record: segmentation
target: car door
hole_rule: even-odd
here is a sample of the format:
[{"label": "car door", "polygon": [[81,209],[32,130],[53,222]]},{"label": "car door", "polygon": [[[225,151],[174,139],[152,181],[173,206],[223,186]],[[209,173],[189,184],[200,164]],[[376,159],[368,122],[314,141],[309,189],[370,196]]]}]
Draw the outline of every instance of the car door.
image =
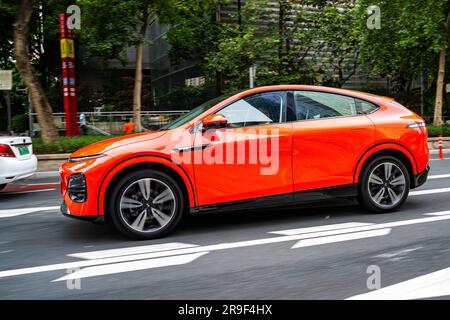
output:
[{"label": "car door", "polygon": [[327,188],[337,186],[349,185],[353,183],[353,177],[358,159],[373,143],[375,139],[375,129],[373,124],[364,113],[373,111],[377,106],[365,101],[342,95],[324,92],[312,91],[293,91],[293,98],[297,120],[293,124],[293,169],[294,191],[300,191]]},{"label": "car door", "polygon": [[288,194],[292,198],[292,125],[286,122],[286,92],[277,91],[257,94],[238,100],[215,113],[226,116],[228,123],[226,127],[198,132],[194,140],[194,146],[202,146],[202,148],[194,148],[194,169],[197,199],[199,206],[245,200],[283,194]]}]

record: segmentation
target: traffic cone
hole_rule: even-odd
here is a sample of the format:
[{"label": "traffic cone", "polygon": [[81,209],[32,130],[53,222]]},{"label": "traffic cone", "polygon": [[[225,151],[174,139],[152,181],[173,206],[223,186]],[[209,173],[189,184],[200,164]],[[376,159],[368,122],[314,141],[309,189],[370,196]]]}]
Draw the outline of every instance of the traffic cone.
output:
[{"label": "traffic cone", "polygon": [[438,142],[439,158],[440,160],[444,160],[443,153],[443,145],[442,136],[440,133],[438,136]]}]

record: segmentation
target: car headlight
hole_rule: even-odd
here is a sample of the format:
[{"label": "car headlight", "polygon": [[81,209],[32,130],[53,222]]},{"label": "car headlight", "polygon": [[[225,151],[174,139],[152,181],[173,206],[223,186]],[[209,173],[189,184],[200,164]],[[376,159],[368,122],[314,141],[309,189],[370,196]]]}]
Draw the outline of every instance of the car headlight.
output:
[{"label": "car headlight", "polygon": [[426,123],[424,122],[417,122],[407,125],[407,128],[413,128],[426,127]]},{"label": "car headlight", "polygon": [[89,160],[95,159],[107,156],[104,154],[98,154],[94,155],[81,157],[77,157],[69,158],[68,161],[71,162],[77,162]]},{"label": "car headlight", "polygon": [[69,198],[73,201],[79,203],[85,202],[87,197],[87,190],[85,176],[81,173],[77,173],[70,176],[68,182],[68,190]]}]

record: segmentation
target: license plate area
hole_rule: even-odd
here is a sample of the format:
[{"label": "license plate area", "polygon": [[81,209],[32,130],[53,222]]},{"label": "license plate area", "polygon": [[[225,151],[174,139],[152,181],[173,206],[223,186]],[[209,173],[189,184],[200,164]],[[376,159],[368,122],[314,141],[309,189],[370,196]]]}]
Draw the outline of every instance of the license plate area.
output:
[{"label": "license plate area", "polygon": [[27,146],[19,146],[18,148],[17,146],[20,155],[29,155],[30,153],[30,152]]}]

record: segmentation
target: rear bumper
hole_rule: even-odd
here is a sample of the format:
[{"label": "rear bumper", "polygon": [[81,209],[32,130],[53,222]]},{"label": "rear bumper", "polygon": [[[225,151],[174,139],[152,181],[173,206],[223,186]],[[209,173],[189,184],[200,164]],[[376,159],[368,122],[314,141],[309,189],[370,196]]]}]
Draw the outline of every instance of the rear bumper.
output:
[{"label": "rear bumper", "polygon": [[427,180],[430,168],[429,165],[427,165],[424,171],[421,172],[414,176],[414,178],[412,182],[411,189],[417,188],[418,187],[424,184]]},{"label": "rear bumper", "polygon": [[16,158],[12,158],[0,157],[0,184],[10,183],[14,181],[26,178],[32,175],[37,169],[37,159],[35,155],[31,155],[29,159],[21,160]]},{"label": "rear bumper", "polygon": [[69,210],[65,202],[63,201],[60,207],[60,210],[62,214],[66,217],[74,218],[75,219],[79,220],[92,222],[97,223],[104,223],[104,216],[82,216],[72,215]]}]

